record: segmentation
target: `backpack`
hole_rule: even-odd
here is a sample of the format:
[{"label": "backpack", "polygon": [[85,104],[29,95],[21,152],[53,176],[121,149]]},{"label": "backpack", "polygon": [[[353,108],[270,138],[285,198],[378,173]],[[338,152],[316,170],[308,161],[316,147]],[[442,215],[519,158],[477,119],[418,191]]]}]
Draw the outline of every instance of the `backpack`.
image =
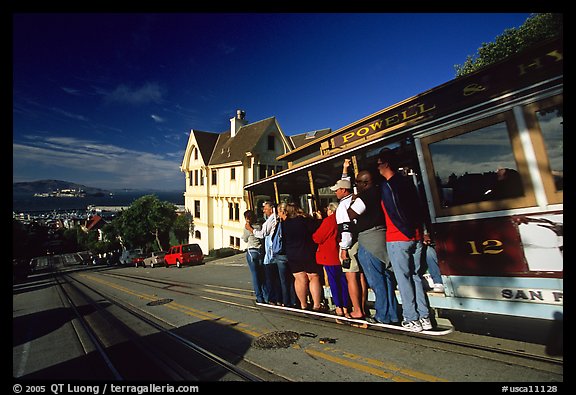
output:
[{"label": "backpack", "polygon": [[283,238],[282,223],[278,221],[276,225],[275,229],[272,235],[271,252],[271,258],[275,257],[278,255],[285,255],[284,242]]}]

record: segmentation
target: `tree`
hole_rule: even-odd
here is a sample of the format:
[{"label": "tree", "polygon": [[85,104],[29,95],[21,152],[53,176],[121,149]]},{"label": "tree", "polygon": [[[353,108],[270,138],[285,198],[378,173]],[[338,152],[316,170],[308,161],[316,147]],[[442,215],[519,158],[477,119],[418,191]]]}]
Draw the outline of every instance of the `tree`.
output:
[{"label": "tree", "polygon": [[70,228],[63,231],[63,237],[65,245],[65,251],[70,252],[78,251],[78,236],[79,228]]},{"label": "tree", "polygon": [[488,43],[483,43],[474,56],[468,56],[464,64],[454,66],[456,73],[456,77],[460,77],[501,60],[541,41],[555,37],[559,37],[563,35],[563,19],[562,14],[544,13],[539,14],[532,14],[518,29],[514,28],[506,29],[501,35],[497,36],[494,42]]},{"label": "tree", "polygon": [[179,215],[176,219],[173,225],[173,231],[174,235],[180,244],[184,244],[188,239],[189,235],[194,229],[193,217],[189,211],[186,211],[183,215]]},{"label": "tree", "polygon": [[103,226],[102,231],[104,233],[105,239],[109,241],[113,245],[113,249],[117,249],[123,247],[123,241],[121,235],[121,230],[119,227],[120,221],[111,220],[113,221],[107,223]]},{"label": "tree", "polygon": [[147,249],[155,242],[157,245],[157,249],[162,250],[169,244],[169,233],[177,217],[175,204],[161,201],[154,195],[145,195],[135,201],[117,217],[113,221],[112,233],[117,232],[126,248],[143,248]]},{"label": "tree", "polygon": [[100,250],[96,251],[99,247],[98,242],[99,244],[98,237],[98,232],[94,231],[90,231],[92,232],[85,233],[86,237],[83,241],[87,249],[93,252],[98,253],[105,252]]}]

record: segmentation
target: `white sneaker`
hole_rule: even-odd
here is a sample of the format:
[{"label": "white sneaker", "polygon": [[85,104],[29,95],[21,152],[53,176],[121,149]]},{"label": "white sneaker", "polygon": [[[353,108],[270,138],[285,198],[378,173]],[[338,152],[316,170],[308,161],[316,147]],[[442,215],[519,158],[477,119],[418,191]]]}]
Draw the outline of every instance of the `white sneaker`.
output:
[{"label": "white sneaker", "polygon": [[421,332],[423,329],[421,324],[420,321],[416,320],[417,321],[404,321],[402,322],[402,326],[412,332]]},{"label": "white sneaker", "polygon": [[424,318],[420,318],[419,321],[421,325],[423,330],[429,330],[433,328],[431,321],[428,317]]},{"label": "white sneaker", "polygon": [[433,288],[433,292],[438,293],[444,293],[445,291],[444,285],[442,284],[434,284]]}]

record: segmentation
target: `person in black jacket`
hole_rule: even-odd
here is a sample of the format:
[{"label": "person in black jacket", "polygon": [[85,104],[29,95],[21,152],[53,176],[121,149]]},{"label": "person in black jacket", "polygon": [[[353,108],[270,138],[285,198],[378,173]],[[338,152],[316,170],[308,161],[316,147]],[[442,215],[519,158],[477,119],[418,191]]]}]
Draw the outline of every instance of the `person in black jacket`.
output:
[{"label": "person in black jacket", "polygon": [[421,271],[422,241],[424,219],[416,187],[411,179],[398,172],[398,165],[394,152],[386,148],[380,151],[378,158],[378,171],[385,179],[381,186],[381,195],[386,221],[386,245],[401,296],[403,319],[402,326],[414,332],[432,329],[432,325],[429,315],[430,309],[423,283]]},{"label": "person in black jacket", "polygon": [[[395,323],[399,322],[398,313],[398,302],[395,294],[396,284],[386,248],[386,233],[385,218],[381,204],[381,195],[380,190],[374,182],[372,174],[366,170],[362,170],[357,173],[355,180],[358,194],[352,197],[352,201],[347,211],[350,218],[356,221],[355,228],[358,236],[358,259],[368,283],[375,295],[375,302],[374,306],[376,311],[374,317],[367,317],[366,321],[374,323]],[[347,174],[348,166],[348,160],[344,160],[343,175]]]},{"label": "person in black jacket", "polygon": [[317,228],[318,224],[316,220],[305,214],[303,210],[293,202],[286,205],[286,219],[282,222],[284,243],[287,259],[287,265],[294,277],[294,288],[302,309],[308,309],[307,298],[309,293],[313,301],[312,310],[319,311],[323,310],[322,301],[322,287],[319,274],[321,268],[316,262],[316,254],[317,246],[312,239],[312,235]]}]

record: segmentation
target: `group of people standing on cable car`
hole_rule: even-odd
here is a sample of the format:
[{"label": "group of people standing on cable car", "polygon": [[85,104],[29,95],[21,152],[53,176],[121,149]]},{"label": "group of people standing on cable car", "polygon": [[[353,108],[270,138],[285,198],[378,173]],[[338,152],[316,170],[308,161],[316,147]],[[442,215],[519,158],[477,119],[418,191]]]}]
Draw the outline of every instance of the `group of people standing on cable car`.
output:
[{"label": "group of people standing on cable car", "polygon": [[[411,331],[417,332],[433,328],[426,291],[428,286],[423,274],[427,263],[434,280],[434,291],[444,292],[430,236],[425,232],[424,219],[416,188],[412,180],[397,171],[398,165],[394,152],[384,148],[378,155],[377,169],[383,180],[380,186],[376,185],[372,172],[368,170],[360,170],[353,179],[358,192],[354,195],[349,171],[350,160],[344,159],[342,177],[330,188],[339,200],[328,205],[325,215],[318,212],[313,216],[308,215],[294,203],[281,203],[276,210],[273,202],[264,202],[263,211],[267,218],[262,225],[257,224],[254,212],[249,210],[244,213],[246,221],[243,238],[248,243],[247,260],[251,270],[256,301],[324,312],[323,293],[324,272],[328,281],[336,315],[375,323],[398,324]],[[282,253],[272,253],[272,243],[277,227],[281,228],[284,244]],[[375,297],[373,317],[366,305],[369,287],[374,292]],[[398,287],[402,302],[401,309],[396,297]]]}]

